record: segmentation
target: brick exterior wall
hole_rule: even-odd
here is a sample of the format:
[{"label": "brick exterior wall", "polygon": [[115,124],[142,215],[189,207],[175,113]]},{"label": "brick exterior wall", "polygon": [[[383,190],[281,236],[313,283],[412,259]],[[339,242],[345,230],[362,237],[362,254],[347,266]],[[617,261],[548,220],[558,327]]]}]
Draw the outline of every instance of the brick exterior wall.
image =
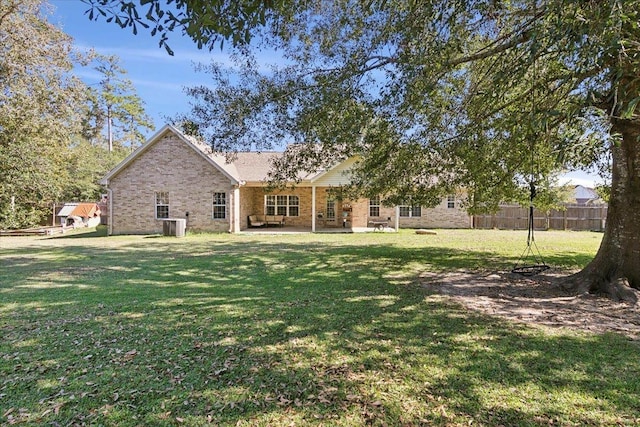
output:
[{"label": "brick exterior wall", "polygon": [[[472,228],[472,217],[467,214],[464,210],[460,208],[460,202],[456,199],[454,208],[449,208],[447,199],[443,199],[439,205],[433,208],[421,208],[421,217],[399,217],[399,228]],[[380,209],[380,215],[376,217],[370,217],[369,220],[390,220],[389,227],[395,227],[396,215],[396,207],[387,207],[381,204]]]},{"label": "brick exterior wall", "polygon": [[[111,179],[108,186],[111,191],[112,203],[111,221],[113,234],[150,234],[162,232],[163,221],[155,219],[155,192],[169,192],[169,218],[185,218],[188,211],[187,230],[200,231],[229,232],[231,217],[232,188],[230,179],[220,172],[205,159],[171,132],[169,132],[132,161],[128,166]],[[226,193],[227,210],[225,219],[212,219],[213,195],[214,191]]]},{"label": "brick exterior wall", "polygon": [[[172,132],[168,131],[109,180],[112,211],[109,218],[112,234],[147,234],[162,233],[164,221],[155,218],[156,213],[155,192],[169,192],[169,218],[187,218],[187,231],[235,232],[233,217],[233,187],[229,178]],[[286,216],[285,226],[312,228],[312,187],[300,187],[270,191],[255,184],[240,187],[240,216],[239,221],[240,231],[248,228],[247,217],[252,214],[265,214],[265,195],[294,195],[299,197],[299,216]],[[395,227],[396,209],[380,205],[380,216],[369,217],[369,199],[335,201],[335,220],[328,220],[326,209],[329,187],[316,187],[316,213],[323,213],[322,218],[316,218],[316,229],[342,227],[346,217],[348,227],[367,227],[370,220],[389,220],[389,227]],[[457,200],[454,208],[449,208],[446,198],[436,208],[422,210],[422,215],[416,218],[400,217],[400,228],[470,228],[472,224],[470,216],[460,208]],[[215,192],[226,193],[226,218],[213,220],[213,196]]]},{"label": "brick exterior wall", "polygon": [[[344,215],[346,213],[347,227],[368,227],[369,220],[389,220],[389,227],[395,227],[396,215],[395,207],[380,206],[380,215],[376,217],[369,217],[369,199],[362,199],[355,201],[345,200],[341,201],[337,200],[335,204],[336,216],[335,221],[328,220],[326,215],[327,189],[319,186],[316,190],[316,214],[321,212],[324,217],[316,219],[316,229],[342,227]],[[265,195],[269,194],[278,195],[298,195],[300,202],[300,215],[296,217],[286,217],[285,224],[291,226],[311,228],[312,189],[308,187],[298,187],[294,189],[267,192],[263,187],[241,187],[241,216],[240,225],[242,230],[247,228],[247,217],[252,214],[265,214]],[[471,228],[471,218],[464,210],[459,207],[459,201],[455,202],[455,208],[449,208],[447,199],[443,199],[439,205],[433,208],[423,208],[420,217],[400,217],[399,228]],[[350,206],[344,210],[345,206]]]}]

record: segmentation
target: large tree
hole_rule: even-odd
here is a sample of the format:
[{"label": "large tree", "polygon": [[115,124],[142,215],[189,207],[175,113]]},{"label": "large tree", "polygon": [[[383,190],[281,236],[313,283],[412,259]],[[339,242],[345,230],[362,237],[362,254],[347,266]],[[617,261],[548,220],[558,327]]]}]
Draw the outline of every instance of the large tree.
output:
[{"label": "large tree", "polygon": [[88,98],[89,110],[84,126],[83,136],[95,145],[100,146],[103,138],[110,153],[115,149],[127,147],[130,151],[144,142],[143,130],[153,130],[153,124],[145,110],[143,100],[139,97],[131,80],[126,77],[127,72],[120,64],[120,59],[114,55],[91,54],[94,65],[94,69],[100,74],[101,78],[94,88],[89,88]]},{"label": "large tree", "polygon": [[[457,188],[467,188],[469,210],[493,209],[500,201],[526,196],[532,182],[543,195],[553,173],[566,167],[587,166],[609,154],[612,163],[611,190],[606,230],[596,258],[580,272],[566,279],[565,285],[577,292],[597,292],[636,302],[640,281],[640,114],[640,0],[544,0],[501,2],[493,0],[372,1],[350,0],[295,2],[256,2],[246,11],[248,18],[239,26],[208,26],[199,6],[209,2],[217,13],[235,2],[187,0],[181,20],[173,20],[200,44],[204,39],[210,48],[220,42],[211,33],[242,42],[251,39],[278,51],[284,65],[262,74],[247,48],[240,49],[236,71],[210,65],[215,86],[190,89],[197,102],[188,126],[208,138],[216,149],[246,148],[274,140],[306,141],[292,146],[275,177],[294,177],[298,168],[321,168],[334,159],[355,154],[363,156],[356,175],[357,190],[365,194],[384,194],[391,203],[409,195],[416,201],[426,204]],[[157,27],[163,2],[151,1],[151,20]],[[238,74],[229,79],[230,70]]]},{"label": "large tree", "polygon": [[70,38],[46,21],[44,3],[38,0],[1,0],[0,5],[0,228],[19,227],[36,224],[59,196],[65,183],[65,170],[64,155],[70,135],[78,131],[85,104],[85,86],[71,74],[74,58]]}]

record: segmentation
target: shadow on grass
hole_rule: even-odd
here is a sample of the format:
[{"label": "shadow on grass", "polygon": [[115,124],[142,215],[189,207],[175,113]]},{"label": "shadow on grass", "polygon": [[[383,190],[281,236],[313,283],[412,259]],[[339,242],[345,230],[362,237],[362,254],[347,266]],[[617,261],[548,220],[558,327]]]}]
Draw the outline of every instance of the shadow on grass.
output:
[{"label": "shadow on grass", "polygon": [[637,345],[616,336],[554,335],[471,313],[429,293],[414,283],[415,273],[405,267],[416,264],[435,271],[481,265],[489,259],[507,265],[512,261],[484,253],[436,248],[412,249],[386,245],[354,246],[321,243],[285,243],[277,241],[166,241],[138,242],[112,248],[78,245],[12,250],[9,257],[1,250],[4,277],[0,289],[0,329],[2,333],[0,368],[0,421],[58,424],[158,425],[245,424],[254,425],[371,425],[486,424],[490,425],[607,424],[618,419],[631,423],[640,409],[639,361]]},{"label": "shadow on grass", "polygon": [[587,265],[593,258],[593,256],[587,254],[568,251],[564,251],[561,253],[545,254],[544,259],[545,263],[553,267],[564,268],[575,268],[576,265]]},{"label": "shadow on grass", "polygon": [[66,234],[58,235],[51,237],[46,237],[46,239],[80,239],[89,238],[106,237],[108,230],[106,226],[100,225],[96,227],[89,229],[77,229],[68,231]]}]

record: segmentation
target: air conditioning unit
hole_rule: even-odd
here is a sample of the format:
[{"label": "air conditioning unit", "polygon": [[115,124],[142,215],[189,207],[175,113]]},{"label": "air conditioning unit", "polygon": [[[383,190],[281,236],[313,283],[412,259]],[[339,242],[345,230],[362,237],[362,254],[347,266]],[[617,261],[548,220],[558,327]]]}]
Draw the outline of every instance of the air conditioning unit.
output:
[{"label": "air conditioning unit", "polygon": [[186,233],[186,219],[164,219],[163,222],[163,235],[167,236],[184,237]]}]

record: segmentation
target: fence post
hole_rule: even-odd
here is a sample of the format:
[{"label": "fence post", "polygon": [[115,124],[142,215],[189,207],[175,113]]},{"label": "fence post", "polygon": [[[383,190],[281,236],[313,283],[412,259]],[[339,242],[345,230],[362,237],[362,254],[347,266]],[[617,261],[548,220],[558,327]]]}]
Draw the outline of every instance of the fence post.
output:
[{"label": "fence post", "polygon": [[550,210],[548,210],[545,214],[545,229],[548,231],[550,228]]}]

